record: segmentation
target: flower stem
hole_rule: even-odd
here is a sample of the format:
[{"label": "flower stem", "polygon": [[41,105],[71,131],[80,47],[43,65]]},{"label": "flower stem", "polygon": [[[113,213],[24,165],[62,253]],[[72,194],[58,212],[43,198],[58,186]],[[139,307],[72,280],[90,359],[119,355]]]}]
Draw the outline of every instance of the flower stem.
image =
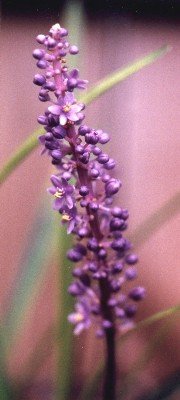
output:
[{"label": "flower stem", "polygon": [[[115,328],[113,322],[113,315],[112,311],[108,306],[108,301],[110,297],[111,293],[107,277],[99,280],[99,285],[101,296],[101,308],[104,319],[112,323],[112,327],[105,330],[106,346],[107,353],[106,358],[106,365],[104,382],[103,395],[103,400],[115,400],[115,393],[116,373],[115,350]],[[92,184],[88,176],[88,171],[82,164],[78,162],[78,159],[75,148],[76,136],[76,132],[74,126],[68,131],[69,142],[71,146],[73,153],[75,159],[77,164],[77,170],[79,181],[81,185],[86,185],[90,190],[91,194],[95,197],[93,190]],[[94,236],[99,242],[102,240],[103,236],[101,232],[100,227],[99,221],[97,215],[93,215],[94,218],[90,218],[90,225]],[[87,210],[90,217],[91,217],[91,213]]]},{"label": "flower stem", "polygon": [[103,391],[103,400],[115,400],[116,398],[116,389],[115,391],[116,383],[116,367],[115,346],[115,330],[112,326],[112,328],[106,330],[106,347],[107,353],[106,360],[105,375]]}]

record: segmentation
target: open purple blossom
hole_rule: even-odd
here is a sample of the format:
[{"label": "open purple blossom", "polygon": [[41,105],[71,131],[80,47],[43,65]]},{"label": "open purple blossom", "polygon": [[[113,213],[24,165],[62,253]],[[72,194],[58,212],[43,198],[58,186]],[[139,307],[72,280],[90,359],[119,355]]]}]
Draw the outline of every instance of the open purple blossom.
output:
[{"label": "open purple blossom", "polygon": [[70,208],[66,205],[64,205],[59,211],[62,217],[61,219],[62,223],[66,224],[67,226],[67,234],[69,234],[73,231],[76,224],[77,214],[77,210],[75,206],[74,206],[71,208]]},{"label": "open purple blossom", "polygon": [[75,312],[69,314],[68,319],[73,325],[75,325],[74,333],[75,335],[79,335],[84,329],[88,329],[90,327],[91,323],[90,314],[90,310],[88,306],[88,303],[84,300],[85,301],[78,302],[76,303],[75,308]]},{"label": "open purple blossom", "polygon": [[59,97],[57,102],[58,103],[54,105],[49,107],[48,110],[54,115],[60,116],[59,117],[59,121],[60,125],[65,126],[68,121],[72,122],[76,122],[80,120],[79,119],[78,113],[84,108],[84,104],[76,103],[76,101],[73,94],[68,92],[64,97]]},{"label": "open purple blossom", "polygon": [[79,77],[79,72],[76,68],[69,71],[66,59],[67,54],[75,55],[78,51],[77,46],[71,46],[67,40],[68,31],[56,23],[50,30],[48,35],[38,35],[37,40],[44,48],[34,50],[33,55],[41,72],[35,75],[34,83],[40,87],[39,100],[50,103],[44,114],[38,117],[38,122],[44,126],[45,132],[40,138],[41,145],[51,159],[52,164],[57,168],[57,175],[51,175],[52,187],[48,190],[54,197],[53,208],[58,211],[61,217],[61,222],[67,226],[67,233],[73,233],[76,239],[74,246],[67,252],[68,259],[77,264],[72,273],[76,280],[69,286],[69,291],[77,300],[75,307],[75,312],[69,315],[68,319],[75,327],[74,334],[78,334],[83,330],[89,328],[92,322],[96,320],[96,330],[97,336],[109,335],[114,337],[116,330],[121,332],[133,323],[133,319],[137,311],[137,303],[145,297],[145,289],[140,286],[132,287],[132,283],[137,276],[137,270],[134,265],[138,263],[138,258],[132,250],[132,245],[124,235],[128,227],[127,223],[129,214],[127,209],[119,207],[113,205],[114,198],[119,191],[122,185],[121,181],[112,175],[116,163],[102,148],[110,139],[109,135],[100,129],[92,128],[82,123],[84,104],[77,102],[73,92],[77,89],[84,89],[87,82]]},{"label": "open purple blossom", "polygon": [[55,198],[53,206],[54,210],[58,210],[58,211],[63,208],[62,207],[68,205],[66,206],[70,209],[72,209],[74,204],[74,200],[72,196],[74,189],[72,185],[68,184],[67,180],[63,178],[60,178],[60,180],[57,176],[53,175],[51,177],[51,182],[52,182],[54,186],[48,189],[49,193],[53,195]]}]

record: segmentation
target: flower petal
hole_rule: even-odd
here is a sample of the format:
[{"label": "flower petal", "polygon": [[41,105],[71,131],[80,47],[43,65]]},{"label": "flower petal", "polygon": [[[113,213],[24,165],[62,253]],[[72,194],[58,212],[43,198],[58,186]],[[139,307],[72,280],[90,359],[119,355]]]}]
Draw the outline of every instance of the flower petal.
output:
[{"label": "flower petal", "polygon": [[60,125],[64,126],[67,122],[67,117],[62,113],[60,116],[59,120],[60,124]]},{"label": "flower petal", "polygon": [[51,187],[47,189],[47,192],[53,195],[56,193],[56,188],[55,187]]},{"label": "flower petal", "polygon": [[65,104],[68,103],[73,104],[75,100],[73,93],[69,92],[66,92],[66,94],[64,98],[64,102]]},{"label": "flower petal", "polygon": [[66,195],[66,200],[68,208],[71,209],[73,208],[73,200],[71,196],[70,195]]},{"label": "flower petal", "polygon": [[73,231],[75,224],[75,219],[73,219],[69,222],[67,230],[67,234],[69,234]]},{"label": "flower petal", "polygon": [[58,188],[62,186],[61,184],[61,180],[55,175],[51,175],[51,179],[50,177],[51,181],[56,188],[58,187]]},{"label": "flower petal", "polygon": [[64,203],[64,199],[62,198],[56,198],[54,201],[53,208],[54,210],[59,211],[63,204]]},{"label": "flower petal", "polygon": [[48,107],[48,111],[54,115],[58,115],[59,116],[61,111],[61,107],[57,105],[53,105],[53,106]]},{"label": "flower petal", "polygon": [[77,79],[79,75],[79,70],[75,68],[69,73],[71,74],[69,74],[71,78]]},{"label": "flower petal", "polygon": [[85,326],[83,322],[81,322],[77,324],[74,330],[74,334],[77,335],[79,335],[82,331],[83,329],[84,331]]}]

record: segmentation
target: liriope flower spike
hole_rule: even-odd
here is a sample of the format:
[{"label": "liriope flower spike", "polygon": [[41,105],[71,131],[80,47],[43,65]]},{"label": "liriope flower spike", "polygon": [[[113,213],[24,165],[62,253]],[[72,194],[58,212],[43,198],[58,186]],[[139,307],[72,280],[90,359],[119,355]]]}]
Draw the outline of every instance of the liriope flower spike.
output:
[{"label": "liriope flower spike", "polygon": [[87,82],[79,77],[79,71],[75,69],[69,70],[66,57],[77,54],[78,50],[77,46],[69,44],[67,37],[69,32],[58,24],[54,24],[46,36],[41,34],[37,36],[37,41],[43,48],[34,50],[33,55],[41,72],[35,75],[34,83],[40,87],[39,96],[40,101],[49,103],[44,115],[38,116],[38,122],[44,126],[45,132],[39,139],[43,147],[43,153],[47,152],[57,169],[57,174],[51,176],[52,187],[47,190],[54,197],[53,207],[60,215],[62,223],[67,225],[67,232],[76,236],[76,243],[67,253],[68,259],[77,264],[73,271],[74,280],[69,287],[69,293],[77,299],[75,310],[67,317],[74,326],[74,333],[78,334],[95,323],[97,336],[102,337],[109,332],[123,331],[133,324],[133,318],[137,310],[137,302],[145,297],[145,289],[139,285],[124,292],[124,287],[129,281],[133,281],[137,276],[135,265],[138,261],[137,257],[132,251],[132,245],[124,235],[127,228],[128,210],[113,205],[114,197],[121,188],[121,181],[110,175],[115,166],[115,162],[102,148],[110,139],[108,134],[100,129],[91,128],[83,123],[85,105],[76,100],[74,93],[75,89],[85,89]]}]

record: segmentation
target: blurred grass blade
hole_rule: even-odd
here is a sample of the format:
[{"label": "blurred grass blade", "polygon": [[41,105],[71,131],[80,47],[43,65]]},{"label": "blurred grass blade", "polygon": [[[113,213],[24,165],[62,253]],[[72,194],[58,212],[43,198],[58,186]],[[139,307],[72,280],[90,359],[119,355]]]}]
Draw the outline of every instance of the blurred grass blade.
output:
[{"label": "blurred grass blade", "polygon": [[11,399],[10,395],[11,389],[8,384],[8,380],[6,374],[6,358],[5,353],[4,336],[4,332],[1,326],[0,327],[0,400],[9,400]]},{"label": "blurred grass blade", "polygon": [[153,233],[159,229],[162,225],[168,221],[175,215],[179,212],[180,208],[180,192],[178,192],[166,202],[162,205],[144,220],[134,231],[129,237],[129,239],[133,241],[133,246],[138,246],[142,245],[145,241],[149,239]]},{"label": "blurred grass blade", "polygon": [[[143,320],[136,324],[134,328],[130,330],[126,333],[119,337],[118,344],[121,347],[126,340],[126,339],[135,332],[147,327],[156,322],[168,317],[175,317],[180,311],[180,305],[179,305],[172,307],[163,311],[158,312]],[[96,371],[93,376],[90,377],[84,386],[84,387],[80,396],[79,400],[90,400],[94,397],[97,392],[97,389],[101,378],[103,373],[103,363],[101,363],[96,370]]]},{"label": "blurred grass blade", "polygon": [[73,311],[73,301],[72,297],[68,294],[68,288],[72,280],[71,270],[72,272],[71,263],[67,260],[66,253],[71,245],[71,237],[67,235],[66,228],[61,229],[61,235],[59,235],[59,265],[61,265],[61,269],[59,269],[59,286],[58,290],[59,296],[59,301],[58,305],[59,309],[58,316],[58,330],[57,334],[58,354],[58,366],[57,389],[57,399],[62,400],[67,400],[70,398],[70,394],[72,382],[72,373],[73,363],[72,352],[73,334],[73,330],[72,325],[68,322],[67,317],[69,313]]},{"label": "blurred grass blade", "polygon": [[178,370],[172,374],[164,380],[164,381],[160,386],[155,388],[149,392],[144,395],[139,398],[139,400],[144,400],[144,398],[147,400],[172,400],[176,400],[180,398],[180,371]]},{"label": "blurred grass blade", "polygon": [[9,175],[14,171],[17,166],[21,164],[32,151],[37,147],[38,143],[38,136],[42,134],[44,130],[42,129],[44,128],[38,128],[29,136],[27,138],[17,149],[5,164],[3,167],[0,171],[0,184],[4,182]]},{"label": "blurred grass blade", "polygon": [[[68,321],[67,316],[73,311],[73,299],[68,292],[68,288],[72,280],[72,265],[66,256],[67,250],[72,246],[72,239],[71,235],[67,235],[67,227],[59,227],[57,230],[57,245],[59,258],[58,261],[59,269],[58,290],[59,296],[57,304],[58,310],[58,319],[57,342],[58,347],[57,352],[57,365],[58,369],[57,380],[57,394],[56,396],[57,400],[68,400],[71,396],[73,364],[73,330],[72,326]],[[70,33],[70,42],[71,40],[71,36],[74,43],[81,47],[81,29],[84,17],[83,12],[82,2],[76,1],[69,1],[65,11],[65,23]],[[78,54],[76,58],[74,66],[74,58],[72,61],[71,67],[79,67],[79,63],[80,59]]]},{"label": "blurred grass blade", "polygon": [[18,337],[22,330],[23,323],[27,320],[28,311],[32,308],[37,297],[48,267],[48,262],[55,248],[55,242],[53,237],[54,233],[53,229],[54,221],[53,217],[54,217],[53,213],[47,210],[45,206],[41,204],[37,212],[34,224],[32,225],[31,232],[27,241],[27,246],[24,250],[17,275],[9,296],[10,302],[10,306],[6,313],[4,322],[7,338],[7,347],[11,346],[14,340]]},{"label": "blurred grass blade", "polygon": [[88,91],[85,95],[81,96],[81,101],[88,105],[90,103],[112,88],[119,83],[123,81],[129,77],[130,76],[136,73],[145,67],[151,64],[157,59],[161,57],[167,53],[170,49],[170,47],[166,45],[159,49],[136,61],[119,70],[118,70],[107,76],[103,79],[101,80]]},{"label": "blurred grass blade", "polygon": [[138,374],[149,362],[155,355],[157,351],[159,351],[160,347],[163,345],[164,341],[167,337],[167,335],[169,331],[171,323],[170,322],[172,321],[167,321],[165,325],[161,326],[155,334],[151,337],[149,342],[146,346],[145,350],[141,353],[137,360],[137,361],[134,362],[132,366],[128,372],[119,389],[119,394],[118,399],[120,400],[125,398],[129,393],[132,389],[133,385],[135,385],[136,379]]},{"label": "blurred grass blade", "polygon": [[[116,85],[135,73],[154,62],[157,59],[166,54],[170,50],[169,46],[165,46],[159,49],[123,68],[114,72],[98,82],[89,90],[83,95],[79,99],[87,105],[102,95]],[[32,133],[26,140],[15,152],[9,159],[5,164],[0,171],[0,184],[4,182],[6,178],[10,175],[17,166],[22,163],[29,154],[35,149],[38,144],[37,138],[43,131],[43,129],[39,128]]]}]

